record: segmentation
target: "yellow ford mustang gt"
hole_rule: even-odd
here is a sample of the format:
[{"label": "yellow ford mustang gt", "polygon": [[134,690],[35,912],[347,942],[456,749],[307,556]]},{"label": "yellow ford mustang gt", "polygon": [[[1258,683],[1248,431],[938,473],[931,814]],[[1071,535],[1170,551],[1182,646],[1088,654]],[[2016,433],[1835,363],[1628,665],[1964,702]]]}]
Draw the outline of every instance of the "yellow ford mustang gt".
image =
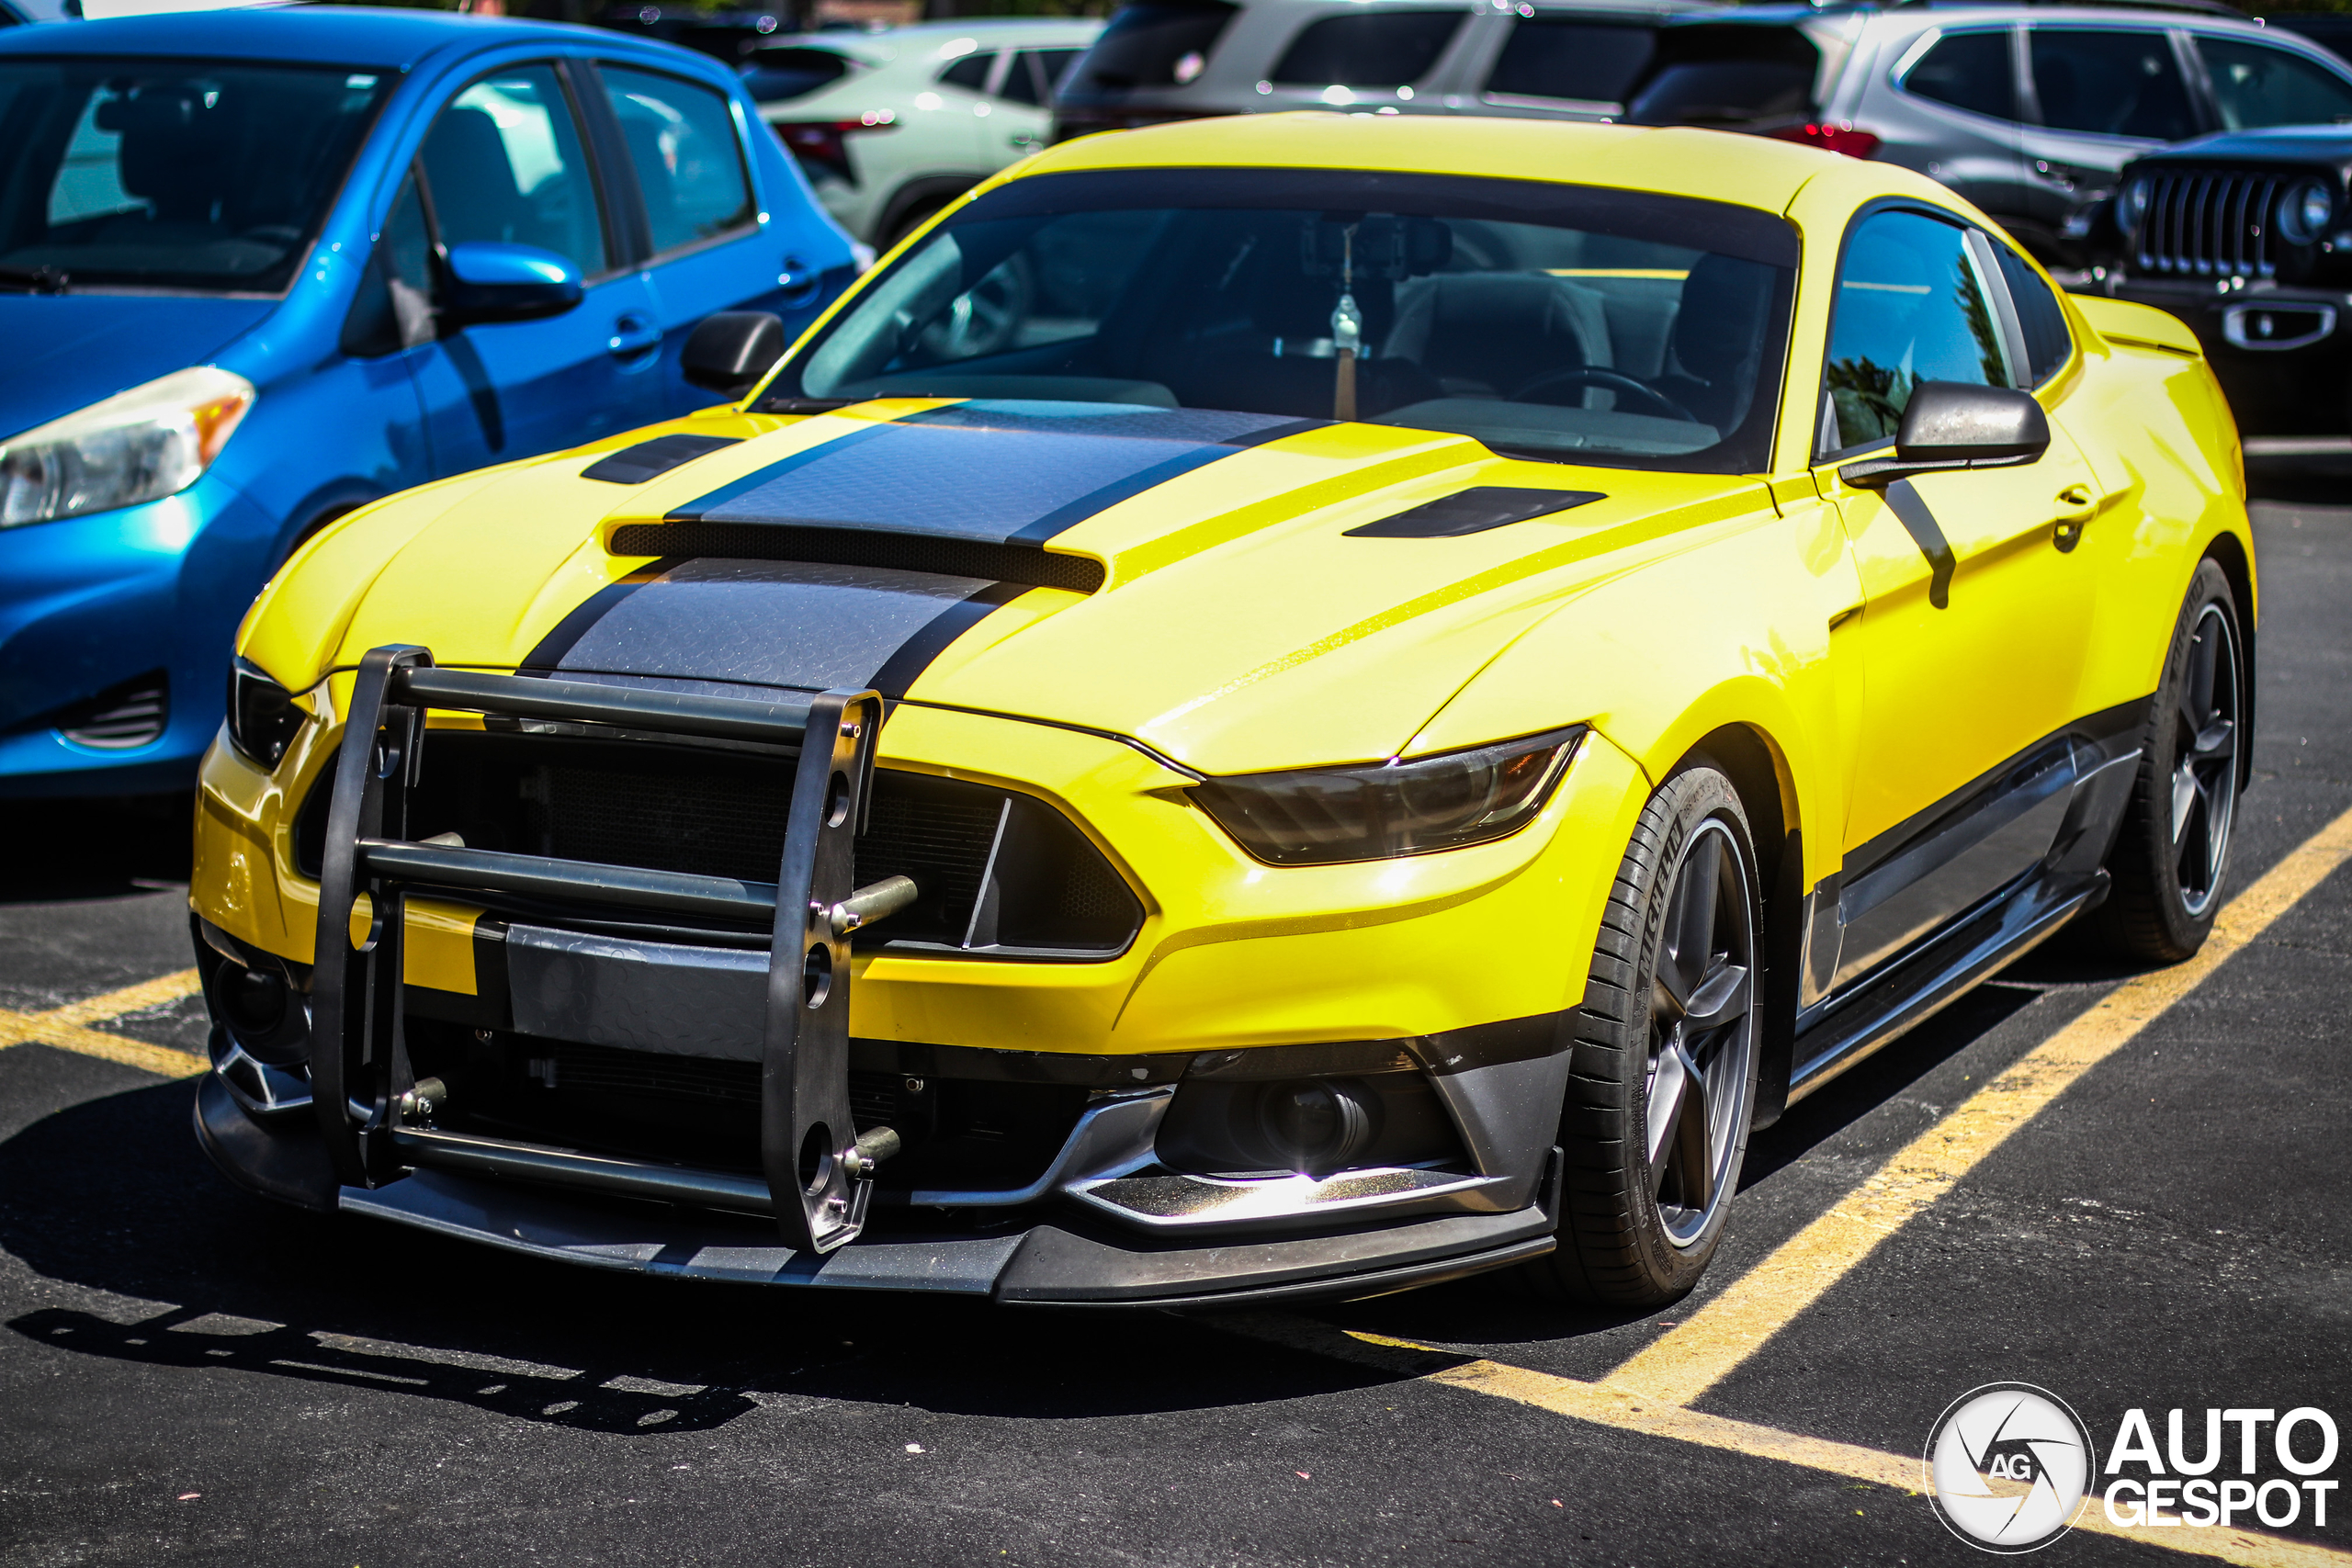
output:
[{"label": "yellow ford mustang gt", "polygon": [[[1013,1302],[1205,1303],[1383,1292],[1518,1263],[1560,1296],[1649,1304],[1690,1290],[1721,1238],[1750,1131],[2075,916],[2145,959],[2193,953],[2215,914],[2250,735],[2256,589],[2235,432],[2190,333],[2154,310],[2063,295],[1973,209],[1902,169],[1700,130],[1304,114],[1186,124],[1067,143],[978,189],[885,260],[739,402],[626,437],[424,487],[339,522],[288,561],[242,628],[230,724],[204,766],[192,905],[216,1032],[197,1123],[212,1156],[250,1190],[603,1267],[789,1284],[975,1292]],[[720,322],[701,357],[752,352],[763,323]]]}]

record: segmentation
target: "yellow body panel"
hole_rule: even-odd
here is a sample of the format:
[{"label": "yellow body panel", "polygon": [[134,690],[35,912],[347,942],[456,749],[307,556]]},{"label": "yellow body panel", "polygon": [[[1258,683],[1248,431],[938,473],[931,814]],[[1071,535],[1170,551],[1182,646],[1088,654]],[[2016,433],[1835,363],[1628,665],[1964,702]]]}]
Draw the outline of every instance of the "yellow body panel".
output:
[{"label": "yellow body panel", "polygon": [[[2211,377],[2177,322],[2108,300],[2069,303],[2075,356],[2039,394],[2054,426],[2051,455],[2015,469],[1922,478],[1916,489],[1952,525],[1951,608],[1929,605],[1928,565],[1883,494],[1855,489],[1810,459],[1838,243],[1859,209],[1892,195],[1980,216],[1924,177],[1769,141],[1702,132],[1485,119],[1303,115],[1204,121],[1065,143],[992,182],[1080,169],[1232,165],[1375,168],[1588,183],[1699,197],[1785,215],[1804,246],[1772,470],[1723,477],[1516,461],[1460,435],[1338,423],[1241,451],[1100,511],[1047,547],[1104,566],[1099,592],[1030,589],[965,633],[919,675],[882,731],[881,766],[974,780],[1041,797],[1081,827],[1143,900],[1143,930],[1122,955],[1097,963],[995,963],[888,953],[859,957],[852,1027],[859,1036],[1026,1050],[1139,1053],[1411,1035],[1556,1010],[1577,1001],[1611,883],[1649,791],[1710,738],[1736,731],[1770,767],[1752,810],[1802,841],[1801,888],[1838,872],[1845,855],[2067,722],[2150,695],[2189,575],[2223,535],[2252,562],[2236,436]],[[266,590],[240,634],[240,653],[299,694],[315,715],[273,773],[219,743],[203,768],[193,903],[208,920],[271,953],[310,959],[318,889],[295,865],[293,814],[333,751],[355,660],[380,643],[425,644],[440,663],[510,670],[583,602],[650,564],[608,551],[614,528],[650,521],[779,459],[943,401],[895,399],[808,417],[717,409],[649,431],[426,487],[353,514],[305,546]],[[1444,751],[1580,722],[1591,728],[1542,816],[1511,838],[1444,853],[1352,865],[1275,868],[1253,861],[1184,793],[1193,777]],[[1471,486],[1593,490],[1602,501],[1462,538],[1342,541],[1346,529]],[[410,977],[440,989],[473,990],[470,910],[412,913]],[[740,442],[634,487],[580,478],[601,452],[672,431]],[[2055,550],[2051,529],[2077,488],[2093,497],[2078,548]]]}]

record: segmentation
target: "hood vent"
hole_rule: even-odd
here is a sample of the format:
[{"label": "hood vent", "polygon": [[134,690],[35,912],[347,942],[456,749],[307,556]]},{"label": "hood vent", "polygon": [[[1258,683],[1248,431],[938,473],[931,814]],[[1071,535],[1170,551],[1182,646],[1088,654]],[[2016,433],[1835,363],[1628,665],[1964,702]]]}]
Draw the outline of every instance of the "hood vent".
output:
[{"label": "hood vent", "polygon": [[1606,498],[1603,492],[1527,489],[1516,487],[1474,487],[1344,532],[1350,537],[1435,538],[1464,536],[1580,506]]},{"label": "hood vent", "polygon": [[834,528],[796,525],[687,522],[625,525],[614,531],[608,548],[616,556],[645,556],[673,559],[721,558],[880,568],[1061,589],[1083,594],[1097,592],[1106,580],[1104,567],[1094,559],[1030,546],[895,533],[866,528]]}]

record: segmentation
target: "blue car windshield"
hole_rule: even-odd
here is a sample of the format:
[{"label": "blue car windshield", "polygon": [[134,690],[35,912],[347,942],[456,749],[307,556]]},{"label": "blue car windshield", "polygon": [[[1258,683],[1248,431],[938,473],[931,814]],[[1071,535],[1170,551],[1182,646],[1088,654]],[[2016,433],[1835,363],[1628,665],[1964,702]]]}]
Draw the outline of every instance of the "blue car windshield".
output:
[{"label": "blue car windshield", "polygon": [[1470,435],[1496,450],[1545,460],[1716,472],[1765,468],[1785,350],[1798,242],[1779,217],[1710,202],[1571,185],[1340,170],[1173,169],[1036,175],[982,196],[899,258],[782,368],[762,399],[771,409],[887,395],[1123,402],[1376,423]]},{"label": "blue car windshield", "polygon": [[121,289],[277,294],[289,285],[391,81],[390,73],[318,67],[91,58],[0,60],[0,146],[10,150],[0,166],[0,288],[47,292]]}]

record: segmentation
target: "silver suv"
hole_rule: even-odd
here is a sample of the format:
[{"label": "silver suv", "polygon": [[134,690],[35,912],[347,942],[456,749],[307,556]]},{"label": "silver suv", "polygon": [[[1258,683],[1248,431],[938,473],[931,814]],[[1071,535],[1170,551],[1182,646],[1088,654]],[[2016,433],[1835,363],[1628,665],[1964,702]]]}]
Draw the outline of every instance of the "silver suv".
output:
[{"label": "silver suv", "polygon": [[1403,0],[1133,0],[1064,79],[1056,101],[1057,135],[1194,116],[1336,105],[1356,111],[1532,116],[1704,125],[1782,137],[1921,170],[1977,203],[2046,262],[2072,261],[2068,217],[2109,190],[2123,164],[2155,147],[2211,131],[2352,117],[2352,67],[2301,37],[2241,20],[2221,9],[2026,5],[1866,6],[1559,4],[1479,0],[1476,6]]}]

